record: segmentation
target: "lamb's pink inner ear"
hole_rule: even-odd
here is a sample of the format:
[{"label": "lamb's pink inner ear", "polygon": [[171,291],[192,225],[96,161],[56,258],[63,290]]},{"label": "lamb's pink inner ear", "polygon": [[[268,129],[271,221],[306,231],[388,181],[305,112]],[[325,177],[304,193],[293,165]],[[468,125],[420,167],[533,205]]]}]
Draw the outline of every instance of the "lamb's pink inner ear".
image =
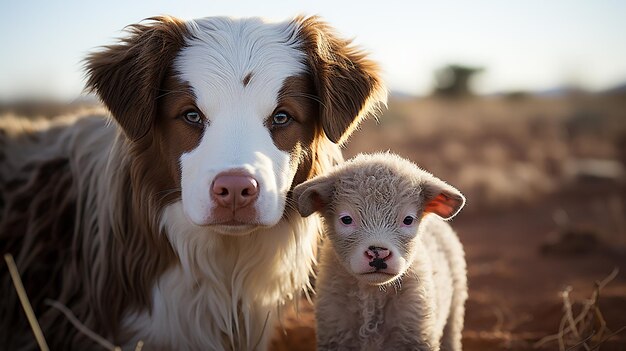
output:
[{"label": "lamb's pink inner ear", "polygon": [[463,204],[463,200],[460,198],[448,195],[444,193],[440,193],[435,197],[428,202],[425,207],[424,214],[433,213],[445,219],[448,219],[455,215]]}]

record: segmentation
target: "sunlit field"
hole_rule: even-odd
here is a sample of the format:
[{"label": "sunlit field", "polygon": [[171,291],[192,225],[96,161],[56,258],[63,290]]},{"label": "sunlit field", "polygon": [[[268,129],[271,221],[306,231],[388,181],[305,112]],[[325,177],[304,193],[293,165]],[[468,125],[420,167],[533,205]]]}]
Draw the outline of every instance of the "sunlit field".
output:
[{"label": "sunlit field", "polygon": [[[392,151],[409,158],[425,169],[460,189],[468,199],[467,207],[452,222],[466,248],[470,288],[464,335],[465,350],[564,350],[586,342],[590,348],[600,344],[602,350],[622,350],[626,344],[626,230],[626,96],[619,93],[597,95],[578,92],[556,96],[515,95],[458,98],[428,97],[421,98],[392,96],[388,106],[378,120],[368,120],[347,144],[343,154],[347,158],[361,152]],[[315,328],[311,304],[302,297],[299,304],[299,314],[289,307],[277,328],[272,342],[273,350],[314,350]],[[49,118],[85,109],[98,108],[94,103],[85,102],[71,105],[25,103],[0,106],[1,115]]]}]

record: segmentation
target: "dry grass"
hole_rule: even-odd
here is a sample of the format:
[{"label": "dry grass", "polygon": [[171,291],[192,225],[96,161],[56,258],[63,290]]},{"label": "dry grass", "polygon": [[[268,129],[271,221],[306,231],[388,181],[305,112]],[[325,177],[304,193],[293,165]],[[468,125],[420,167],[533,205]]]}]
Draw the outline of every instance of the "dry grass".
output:
[{"label": "dry grass", "polygon": [[[44,336],[26,293],[17,267],[11,254],[5,254],[4,258],[8,267],[13,283],[23,308],[26,314],[32,330],[41,351],[48,351],[49,349]],[[45,303],[50,306],[60,311],[72,324],[77,330],[105,349],[113,351],[120,351],[123,349],[119,346],[116,346],[112,343],[91,330],[78,320],[74,314],[64,305],[57,301],[48,299]],[[135,351],[141,351],[144,344],[141,340],[136,344]]]},{"label": "dry grass", "polygon": [[[574,350],[587,350],[585,351],[597,350],[610,339],[626,330],[626,325],[614,331],[609,329],[600,309],[599,302],[601,289],[603,288],[617,276],[618,270],[614,269],[611,274],[603,280],[595,283],[594,290],[590,299],[578,302],[571,302],[570,295],[572,288],[568,287],[561,292],[564,313],[560,324],[558,333],[544,337],[534,344],[535,349],[551,343],[558,343],[559,351]],[[575,314],[574,310],[574,304],[581,305],[580,313]]]},{"label": "dry grass", "polygon": [[43,333],[41,329],[25,290],[16,265],[12,255],[10,254],[5,254],[4,258],[9,270],[12,281],[30,325],[40,349],[43,351],[48,351],[49,349]]},{"label": "dry grass", "polygon": [[104,348],[108,350],[117,351],[121,351],[121,347],[116,346],[112,343],[91,330],[78,320],[76,316],[64,305],[58,301],[48,299],[44,302],[48,305],[60,311],[72,324],[75,328],[95,342],[100,345]]}]

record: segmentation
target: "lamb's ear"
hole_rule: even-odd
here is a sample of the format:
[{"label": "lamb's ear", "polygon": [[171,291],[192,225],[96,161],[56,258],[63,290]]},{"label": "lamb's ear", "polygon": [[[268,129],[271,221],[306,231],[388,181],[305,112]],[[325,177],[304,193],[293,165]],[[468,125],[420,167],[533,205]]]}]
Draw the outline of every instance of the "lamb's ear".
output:
[{"label": "lamb's ear", "polygon": [[455,188],[435,177],[433,177],[424,183],[422,191],[424,203],[424,214],[433,213],[446,220],[453,218],[461,210],[464,205],[466,200],[464,196]]},{"label": "lamb's ear", "polygon": [[300,26],[299,34],[304,43],[308,58],[308,64],[315,83],[318,96],[320,100],[320,114],[322,127],[326,135],[333,143],[340,144],[346,141],[349,136],[361,121],[378,110],[381,104],[386,104],[387,92],[379,75],[379,68],[375,63],[367,58],[365,53],[352,45],[350,40],[346,40],[336,36],[333,29],[316,16],[306,18],[300,17],[295,20]]},{"label": "lamb's ear", "polygon": [[299,213],[304,217],[306,217],[316,212],[322,210],[331,203],[335,178],[331,176],[319,176],[315,178],[298,185],[293,190],[293,198],[296,202]]},{"label": "lamb's ear", "polygon": [[175,18],[167,16],[150,18],[139,24],[132,25],[127,28],[127,37],[120,39],[119,43],[104,47],[101,51],[90,54],[85,61],[85,66],[87,78],[87,90],[96,93],[111,112],[130,140],[137,140],[146,134],[152,125],[156,113],[157,99],[160,87],[166,71],[177,53],[185,44],[185,39],[190,36],[188,29],[184,22]]}]

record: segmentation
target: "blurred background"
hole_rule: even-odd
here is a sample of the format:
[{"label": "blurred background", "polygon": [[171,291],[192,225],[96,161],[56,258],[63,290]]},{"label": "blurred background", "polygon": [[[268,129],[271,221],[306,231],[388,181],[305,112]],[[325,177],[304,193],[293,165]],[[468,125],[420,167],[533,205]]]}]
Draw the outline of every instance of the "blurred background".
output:
[{"label": "blurred background", "polygon": [[[120,37],[125,26],[154,15],[168,14],[187,19],[212,15],[258,16],[279,20],[299,14],[320,14],[344,36],[352,37],[380,63],[391,94],[389,104],[378,120],[367,121],[346,146],[346,158],[360,152],[390,150],[411,159],[464,192],[469,204],[453,222],[467,251],[470,288],[464,337],[466,350],[591,349],[626,350],[626,20],[626,2],[617,0],[579,1],[473,1],[469,2],[379,1],[154,1],[148,2],[111,0],[102,2],[0,1],[0,49],[0,115],[49,118],[98,105],[97,99],[83,93],[82,59],[91,51]],[[313,349],[314,325],[310,305],[304,304],[299,317],[290,313],[272,341],[275,350]]]}]

